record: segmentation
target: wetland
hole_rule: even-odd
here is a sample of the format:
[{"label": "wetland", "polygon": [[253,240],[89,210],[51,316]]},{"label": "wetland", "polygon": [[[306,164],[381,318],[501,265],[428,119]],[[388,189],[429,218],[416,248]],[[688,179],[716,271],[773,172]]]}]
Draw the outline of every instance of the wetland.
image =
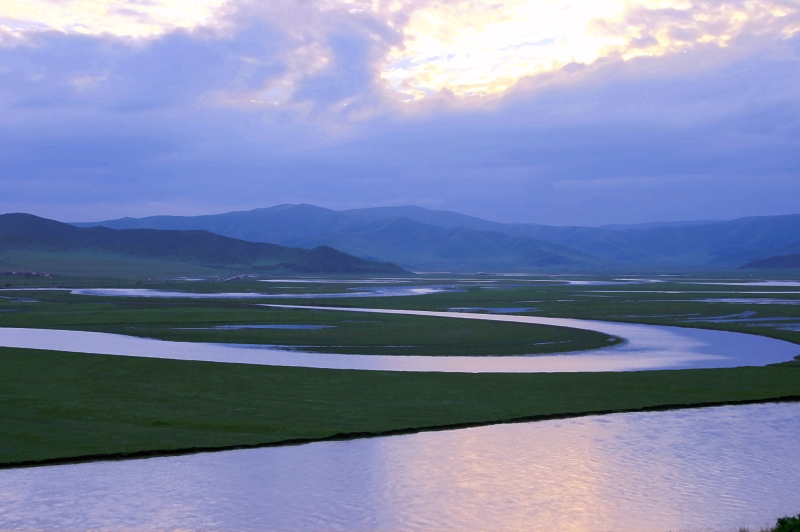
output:
[{"label": "wetland", "polygon": [[[546,319],[600,321],[621,327],[664,326],[687,334],[733,332],[789,347],[780,359],[740,360],[731,367],[661,370],[540,373],[365,371],[228,363],[113,356],[58,350],[0,348],[0,408],[2,423],[0,484],[8,495],[11,480],[25,477],[15,471],[45,471],[95,471],[103,467],[79,462],[148,463],[153,460],[112,462],[119,459],[190,454],[215,450],[272,447],[231,453],[263,452],[284,453],[287,445],[307,444],[341,446],[365,457],[384,441],[417,441],[430,431],[446,434],[505,427],[538,427],[545,423],[580,423],[569,419],[612,419],[608,415],[660,416],[660,411],[724,405],[743,413],[747,404],[800,401],[800,361],[792,361],[793,348],[800,355],[800,307],[782,303],[796,298],[796,287],[782,279],[767,286],[763,279],[717,278],[646,279],[501,277],[423,276],[412,280],[343,279],[264,283],[259,278],[230,281],[118,281],[98,279],[29,279],[0,293],[0,327],[107,334],[166,344],[250,346],[253,353],[271,345],[285,354],[388,356],[436,359],[470,357],[478,361],[520,358],[572,357],[627,347],[625,335],[554,325]],[[739,519],[735,525],[760,526],[774,519],[778,507],[760,504],[749,513],[732,509],[744,495],[731,493],[715,518],[696,522],[720,529]],[[375,295],[357,300],[330,296],[368,287],[394,285],[418,288],[449,286],[454,289],[388,297]],[[201,294],[267,294],[281,297],[131,297],[114,291],[101,296],[76,290],[132,290]],[[734,435],[737,441],[762,438],[764,428],[744,416]],[[413,525],[413,521],[360,521],[356,516],[339,528]],[[344,509],[333,502],[326,518],[333,528]],[[564,450],[603,446],[591,439],[568,443]],[[797,409],[789,406],[779,414],[797,424]],[[753,305],[741,299],[763,299],[765,289],[774,303]],[[653,493],[668,513],[670,493]],[[19,522],[8,511],[1,520],[7,527]],[[688,483],[682,497],[707,485]],[[202,454],[162,460],[208,460]],[[497,321],[518,316],[543,323]],[[454,313],[462,319],[433,316],[425,313]],[[800,502],[787,500],[785,514]],[[31,504],[47,504],[44,498],[30,498]],[[261,481],[263,495],[274,489]],[[519,450],[530,458],[541,451]],[[543,482],[550,482],[550,474],[540,470]],[[617,458],[631,459],[628,448]],[[734,437],[721,430],[720,441]],[[125,519],[112,522],[138,526]],[[397,314],[408,309],[420,315]],[[386,462],[368,467],[392,467]]]}]

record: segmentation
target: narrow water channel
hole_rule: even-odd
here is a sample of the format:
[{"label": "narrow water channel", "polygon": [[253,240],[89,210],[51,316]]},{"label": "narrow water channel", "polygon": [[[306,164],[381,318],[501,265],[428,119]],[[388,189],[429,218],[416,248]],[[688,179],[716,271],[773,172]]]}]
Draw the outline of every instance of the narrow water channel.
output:
[{"label": "narrow water channel", "polygon": [[104,462],[0,471],[0,529],[73,530],[99,529],[220,530],[376,530],[447,529],[600,532],[734,531],[743,526],[755,528],[773,523],[776,517],[800,511],[800,403],[782,403],[660,412],[619,414],[368,439],[113,462]]}]

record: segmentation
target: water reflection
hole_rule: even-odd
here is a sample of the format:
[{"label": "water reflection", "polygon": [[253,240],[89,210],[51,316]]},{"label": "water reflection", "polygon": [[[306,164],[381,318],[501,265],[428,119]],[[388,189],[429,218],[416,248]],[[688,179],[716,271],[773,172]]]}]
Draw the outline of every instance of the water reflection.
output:
[{"label": "water reflection", "polygon": [[483,311],[495,314],[514,313],[522,313],[537,310],[533,307],[454,307],[447,310],[459,312],[459,311],[468,312],[478,312]]},{"label": "water reflection", "polygon": [[413,296],[462,291],[456,286],[431,286],[380,286],[352,288],[350,292],[324,293],[279,293],[235,292],[224,293],[220,292],[190,292],[135,288],[104,288],[70,289],[70,293],[74,295],[80,295],[114,297],[174,298],[195,299],[278,299],[349,298]]},{"label": "water reflection", "polygon": [[736,530],[741,526],[756,528],[774,521],[775,516],[800,512],[800,403],[715,408],[643,414],[624,414],[359,440],[165,458],[0,471],[0,528],[7,529],[349,529],[506,529],[584,531]]},{"label": "water reflection", "polygon": [[776,287],[800,287],[800,281],[790,281],[768,280],[761,280],[757,281],[735,282],[718,282],[714,281],[700,282],[685,282],[682,284],[696,284],[713,285],[736,286],[753,286]]},{"label": "water reflection", "polygon": [[336,328],[336,326],[326,325],[296,324],[242,324],[240,325],[223,325],[207,327],[192,327],[174,328],[174,330],[238,330],[261,329],[276,329],[299,330],[314,330]]},{"label": "water reflection", "polygon": [[790,305],[800,305],[800,300],[796,299],[761,298],[711,298],[707,299],[696,300],[700,302],[713,303],[746,304],[773,305],[777,304]]},{"label": "water reflection", "polygon": [[471,356],[368,355],[330,354],[281,350],[277,346],[252,344],[243,345],[190,342],[173,342],[98,332],[17,328],[0,328],[0,346],[8,347],[202,361],[336,369],[460,372],[568,372],[631,371],[654,369],[707,368],[758,366],[790,360],[797,355],[798,345],[782,340],[733,332],[550,317],[407,310],[281,305],[265,305],[271,307],[345,311],[361,313],[379,313],[548,325],[590,330],[625,339],[624,343],[600,349],[552,355],[476,357]]}]

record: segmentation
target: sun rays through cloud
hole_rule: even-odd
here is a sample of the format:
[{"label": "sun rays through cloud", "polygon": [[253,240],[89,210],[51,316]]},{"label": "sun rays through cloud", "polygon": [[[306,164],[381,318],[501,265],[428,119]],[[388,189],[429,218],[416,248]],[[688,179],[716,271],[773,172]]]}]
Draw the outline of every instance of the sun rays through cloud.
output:
[{"label": "sun rays through cloud", "polygon": [[[26,34],[47,31],[151,40],[177,30],[191,31],[200,28],[229,29],[258,18],[279,29],[293,45],[287,54],[285,74],[251,91],[218,94],[215,101],[279,105],[290,99],[303,79],[322,71],[336,58],[331,43],[331,32],[340,31],[344,21],[364,27],[364,21],[398,35],[396,42],[379,44],[380,37],[371,36],[379,54],[371,59],[377,76],[400,101],[414,101],[443,91],[454,96],[485,96],[505,93],[522,79],[560,70],[571,65],[587,65],[609,56],[620,60],[679,53],[700,45],[725,46],[741,35],[788,38],[800,31],[800,5],[784,0],[701,2],[686,0],[461,0],[438,2],[419,0],[321,0],[317,2],[241,2],[234,0],[29,0],[0,0],[0,36],[23,38]],[[77,85],[92,85],[92,78],[75,79]]]},{"label": "sun rays through cloud", "polygon": [[382,75],[394,89],[416,99],[445,89],[457,95],[474,95],[502,93],[515,85],[520,78],[554,71],[570,64],[589,64],[602,57],[614,55],[624,60],[642,56],[656,56],[679,52],[702,43],[713,43],[723,47],[733,38],[744,33],[790,35],[798,31],[799,6],[784,2],[695,3],[684,0],[589,0],[543,1],[513,0],[498,2],[494,0],[466,0],[457,2],[435,3],[412,11],[403,29],[405,36],[403,45],[391,51]]}]

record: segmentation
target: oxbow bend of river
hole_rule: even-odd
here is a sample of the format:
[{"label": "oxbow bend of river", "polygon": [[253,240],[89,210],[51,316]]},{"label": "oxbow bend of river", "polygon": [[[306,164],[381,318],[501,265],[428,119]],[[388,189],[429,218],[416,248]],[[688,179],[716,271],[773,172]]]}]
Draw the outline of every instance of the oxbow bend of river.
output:
[{"label": "oxbow bend of river", "polygon": [[397,356],[314,353],[283,350],[255,345],[239,345],[165,341],[106,333],[79,331],[24,328],[0,328],[0,346],[88,353],[188,360],[334,369],[382,370],[395,371],[484,372],[584,372],[760,366],[792,360],[800,350],[798,346],[789,342],[766,337],[733,332],[662,326],[534,316],[499,315],[462,312],[443,312],[288,305],[266,305],[274,307],[426,316],[437,319],[470,319],[558,326],[595,331],[625,339],[624,343],[605,348],[557,355],[478,357]]}]

